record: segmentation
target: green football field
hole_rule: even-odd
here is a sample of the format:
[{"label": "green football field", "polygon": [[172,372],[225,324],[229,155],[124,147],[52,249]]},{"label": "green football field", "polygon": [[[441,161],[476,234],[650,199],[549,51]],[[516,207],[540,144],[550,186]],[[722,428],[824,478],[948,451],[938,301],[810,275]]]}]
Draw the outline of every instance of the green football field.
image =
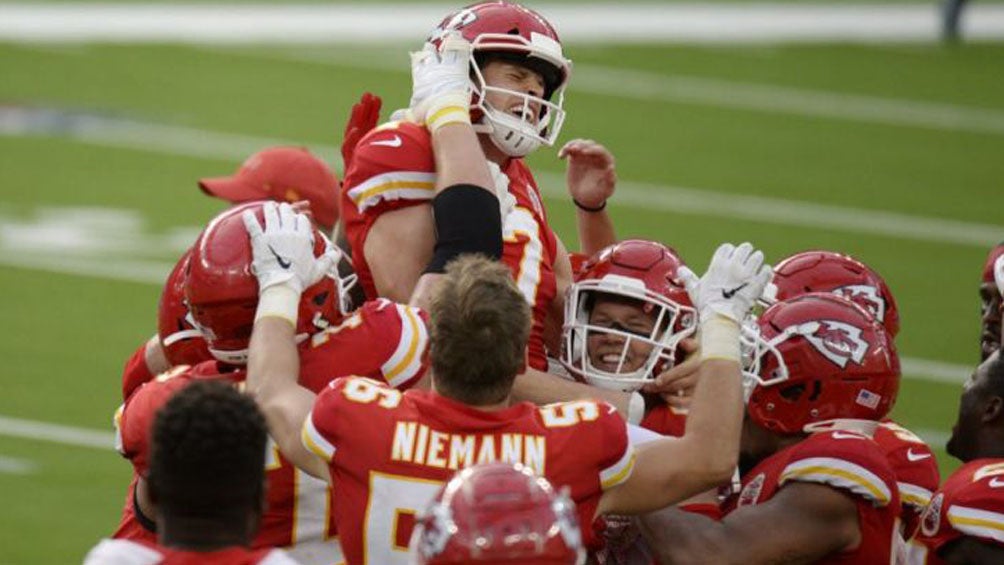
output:
[{"label": "green football field", "polygon": [[[366,89],[385,96],[385,112],[408,103],[410,84],[404,47],[201,47],[166,45],[0,45],[0,310],[3,320],[0,383],[0,563],[72,563],[116,525],[130,474],[129,465],[112,451],[111,416],[120,401],[120,372],[126,357],[154,331],[159,281],[205,220],[224,207],[196,189],[197,177],[230,174],[247,154],[272,142],[313,146],[340,171],[336,148],[350,104]],[[571,45],[567,51],[576,62],[562,142],[579,136],[601,140],[616,153],[621,186],[610,206],[621,235],[654,238],[672,245],[701,270],[718,242],[752,240],[774,259],[809,247],[848,251],[883,273],[898,299],[903,328],[897,344],[907,363],[895,416],[941,447],[955,417],[959,385],[979,354],[977,282],[986,250],[1004,237],[1004,80],[1004,44],[973,45],[688,47]],[[573,209],[564,193],[556,149],[543,149],[531,159],[546,194],[553,224],[570,248],[576,248]],[[957,464],[939,451],[944,473]]]}]

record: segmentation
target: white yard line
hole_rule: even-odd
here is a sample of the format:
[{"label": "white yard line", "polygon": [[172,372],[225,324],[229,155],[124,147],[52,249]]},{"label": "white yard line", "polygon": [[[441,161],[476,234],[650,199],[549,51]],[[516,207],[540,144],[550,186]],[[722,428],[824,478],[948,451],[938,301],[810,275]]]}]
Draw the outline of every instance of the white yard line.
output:
[{"label": "white yard line", "polygon": [[[819,90],[674,74],[670,75],[640,70],[621,69],[602,65],[575,64],[569,95],[580,93],[634,100],[655,101],[791,115],[809,118],[849,121],[890,126],[1004,135],[1004,111],[924,101],[850,94]],[[298,61],[335,67],[405,73],[409,71],[404,49],[394,50],[381,48],[365,51],[357,49],[337,49],[329,47],[302,48],[241,48],[219,46],[208,49],[258,58]]]},{"label": "white yard line", "polygon": [[[612,205],[653,211],[730,218],[774,225],[791,225],[813,229],[823,229],[904,239],[982,247],[989,247],[1004,239],[1004,226],[918,216],[889,211],[871,210],[775,198],[735,194],[704,189],[644,183],[621,180]],[[69,117],[63,120],[31,117],[30,112],[0,108],[0,135],[44,135],[70,138],[83,143],[198,157],[227,159],[238,161],[266,146],[281,144],[303,145],[302,141],[264,138],[198,129],[95,117]],[[545,196],[565,199],[563,176],[555,173],[543,173],[538,176]],[[339,155],[337,148],[326,145],[311,145],[312,151],[326,158]]]},{"label": "white yard line", "polygon": [[0,473],[6,474],[25,475],[32,474],[37,470],[38,466],[34,461],[6,456],[0,456]]},{"label": "white yard line", "polygon": [[[421,38],[455,6],[446,4],[236,5],[132,4],[4,4],[0,5],[0,40],[50,42],[110,41],[115,42],[178,42],[244,44],[251,42],[292,43],[374,43]],[[913,4],[773,4],[769,3],[707,4],[618,3],[579,5],[542,3],[534,6],[554,23],[566,41],[587,43],[636,42],[693,43],[864,42],[928,42],[938,40],[939,18],[936,1]],[[1004,6],[977,3],[968,7],[962,30],[971,39],[1001,39],[1004,35]]]}]

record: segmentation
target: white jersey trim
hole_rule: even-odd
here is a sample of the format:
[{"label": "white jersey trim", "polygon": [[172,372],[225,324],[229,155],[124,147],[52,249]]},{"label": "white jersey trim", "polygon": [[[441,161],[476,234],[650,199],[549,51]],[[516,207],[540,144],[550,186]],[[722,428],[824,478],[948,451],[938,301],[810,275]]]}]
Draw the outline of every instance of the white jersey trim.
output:
[{"label": "white jersey trim", "polygon": [[932,492],[920,486],[904,482],[898,482],[897,484],[902,504],[904,504],[920,508],[926,507],[933,495]]},{"label": "white jersey trim", "polygon": [[421,320],[416,308],[400,304],[395,304],[401,325],[400,339],[396,349],[392,355],[381,367],[384,378],[390,386],[397,388],[420,373],[423,365],[424,354],[428,346],[429,339],[426,326]]},{"label": "white jersey trim", "polygon": [[401,200],[430,201],[435,194],[436,173],[400,171],[393,171],[376,175],[349,190],[347,194],[356,206],[360,213],[384,200]]},{"label": "white jersey trim", "polygon": [[119,539],[104,539],[88,552],[83,561],[84,565],[154,565],[162,561],[164,555],[153,549],[132,541]]},{"label": "white jersey trim", "polygon": [[305,421],[301,433],[301,440],[304,446],[309,450],[329,462],[331,461],[336,451],[335,446],[328,441],[316,428],[313,422],[313,411]]},{"label": "white jersey trim", "polygon": [[620,459],[612,465],[600,471],[600,480],[602,489],[607,490],[625,482],[630,476],[633,470],[636,456],[636,450],[628,434],[626,448]]},{"label": "white jersey trim", "polygon": [[861,466],[842,459],[823,457],[814,457],[796,461],[788,465],[783,471],[779,480],[779,486],[789,481],[820,483],[847,490],[868,500],[877,506],[884,506],[890,503],[891,497],[890,489],[883,480],[873,473]]},{"label": "white jersey trim", "polygon": [[950,524],[958,531],[970,536],[993,540],[999,543],[1004,543],[1004,514],[956,505],[952,505],[948,510],[947,515]]}]

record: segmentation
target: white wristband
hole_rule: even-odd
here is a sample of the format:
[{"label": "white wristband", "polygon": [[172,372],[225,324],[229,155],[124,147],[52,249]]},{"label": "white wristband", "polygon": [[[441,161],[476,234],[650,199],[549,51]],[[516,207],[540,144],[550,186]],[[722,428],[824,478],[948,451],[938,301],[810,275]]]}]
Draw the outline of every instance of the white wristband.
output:
[{"label": "white wristband", "polygon": [[645,414],[645,400],[641,393],[637,392],[633,392],[629,400],[627,420],[630,424],[639,425]]},{"label": "white wristband", "polygon": [[437,98],[431,101],[425,115],[426,125],[430,132],[434,132],[443,126],[455,123],[461,123],[470,124],[470,93],[463,91],[459,91],[441,95]]},{"label": "white wristband", "polygon": [[296,328],[300,298],[300,294],[287,285],[279,284],[267,288],[261,292],[255,317],[255,322],[266,317],[277,317],[287,320]]},{"label": "white wristband", "polygon": [[700,328],[701,354],[703,359],[717,359],[740,362],[740,327],[737,322],[718,314],[712,314],[702,321]]}]

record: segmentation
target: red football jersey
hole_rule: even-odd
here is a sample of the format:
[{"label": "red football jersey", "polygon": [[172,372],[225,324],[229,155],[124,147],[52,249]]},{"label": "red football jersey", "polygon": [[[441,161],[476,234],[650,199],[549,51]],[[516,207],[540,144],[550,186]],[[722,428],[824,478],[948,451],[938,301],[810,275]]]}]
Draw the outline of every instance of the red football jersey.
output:
[{"label": "red football jersey", "polygon": [[929,446],[920,438],[907,429],[886,418],[881,422],[872,438],[884,452],[896,477],[901,503],[901,512],[900,517],[905,537],[909,538],[918,526],[921,513],[940,484],[940,473],[935,456]]},{"label": "red football jersey", "polygon": [[408,562],[407,550],[415,516],[432,499],[440,485],[449,479],[457,470],[478,463],[495,461],[520,462],[549,479],[557,488],[567,486],[576,503],[586,544],[598,542],[590,525],[602,492],[627,480],[634,466],[634,449],[628,437],[626,424],[610,405],[593,401],[575,401],[538,407],[524,402],[500,411],[481,411],[427,391],[412,390],[403,393],[368,378],[348,378],[332,382],[318,397],[303,430],[304,445],[327,460],[338,499],[335,518],[348,564],[390,565]]},{"label": "red football jersey", "polygon": [[835,553],[816,562],[822,564],[890,564],[902,543],[898,527],[899,498],[895,477],[884,454],[877,444],[864,435],[840,430],[810,435],[805,439],[768,457],[743,476],[739,495],[729,500],[735,507],[726,509],[726,514],[740,507],[766,502],[790,482],[818,483],[840,490],[853,497],[857,505],[861,537],[861,544],[854,550]]},{"label": "red football jersey", "polygon": [[945,563],[937,554],[938,550],[952,541],[965,536],[973,537],[984,543],[1004,546],[1004,459],[977,459],[965,464],[950,476],[932,498],[921,519],[921,524],[910,544],[910,563],[937,565]]},{"label": "red football jersey", "polygon": [[352,375],[368,377],[385,382],[398,389],[405,389],[414,385],[425,373],[428,367],[428,315],[420,309],[381,299],[367,302],[340,324],[312,336],[301,349],[301,367],[300,382],[303,386],[316,392],[322,390],[332,378]]},{"label": "red football jersey", "polygon": [[[425,127],[409,122],[392,122],[374,129],[361,139],[346,174],[341,193],[341,208],[346,234],[352,250],[353,264],[368,298],[373,299],[377,292],[362,248],[375,219],[385,212],[430,203],[434,195],[436,172],[430,134]],[[556,298],[557,286],[554,271],[557,241],[548,223],[538,187],[529,169],[521,159],[511,159],[503,171],[509,179],[509,192],[517,202],[503,220],[503,260],[510,269],[519,289],[533,309],[533,326],[529,346],[531,367],[544,371],[548,368],[544,344],[544,327],[551,302]]]},{"label": "red football jersey", "polygon": [[687,411],[673,407],[664,402],[660,401],[657,405],[647,411],[640,423],[641,427],[645,428],[665,436],[680,437],[684,436],[686,424]]},{"label": "red football jersey", "polygon": [[217,565],[293,565],[297,563],[281,550],[266,548],[254,550],[242,547],[234,547],[208,552],[189,551],[166,548],[153,543],[140,543],[119,539],[107,540],[102,541],[89,552],[84,561],[85,565],[105,565],[111,563],[120,564],[127,563],[131,565],[199,565],[210,563]]},{"label": "red football jersey", "polygon": [[[326,553],[326,559],[339,550],[335,544],[325,542],[333,537],[334,531],[330,514],[331,492],[325,483],[297,469],[281,455],[275,443],[269,441],[266,454],[267,508],[262,517],[260,529],[253,542],[253,547],[273,547],[302,546],[296,555],[307,560],[316,553]],[[225,378],[239,383],[246,377],[243,371],[226,372],[215,362],[206,362],[195,367],[179,366],[140,387],[116,413],[116,446],[121,454],[133,463],[134,477],[128,492],[121,522],[113,537],[151,543],[156,541],[156,533],[141,522],[134,509],[133,491],[137,477],[147,474],[149,460],[149,435],[156,413],[173,394],[194,380]]]}]

